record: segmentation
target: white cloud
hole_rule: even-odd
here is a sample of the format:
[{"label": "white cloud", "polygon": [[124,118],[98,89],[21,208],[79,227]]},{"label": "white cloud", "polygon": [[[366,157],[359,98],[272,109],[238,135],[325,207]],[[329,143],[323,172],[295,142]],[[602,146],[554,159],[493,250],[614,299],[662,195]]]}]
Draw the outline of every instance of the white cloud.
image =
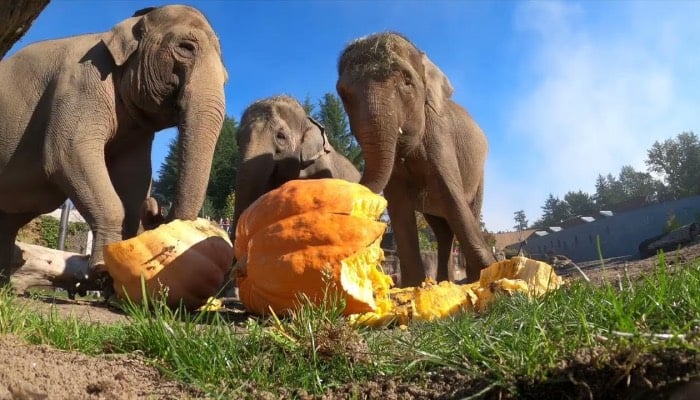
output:
[{"label": "white cloud", "polygon": [[689,82],[697,82],[698,61],[695,41],[685,41],[691,29],[696,37],[699,29],[685,23],[687,10],[667,11],[662,15],[629,2],[618,3],[621,19],[610,18],[607,22],[598,13],[605,13],[605,8],[590,10],[584,8],[598,3],[522,2],[514,22],[523,41],[524,62],[519,78],[519,90],[505,113],[507,138],[518,147],[506,145],[492,151],[487,170],[487,183],[484,215],[487,226],[493,230],[507,230],[513,225],[513,211],[524,209],[531,222],[541,215],[540,207],[550,193],[561,198],[568,191],[581,189],[593,194],[595,177],[600,173],[617,175],[623,165],[629,164],[639,170],[645,170],[646,151],[655,140],[663,140],[686,130],[699,130],[700,91],[686,88]]}]

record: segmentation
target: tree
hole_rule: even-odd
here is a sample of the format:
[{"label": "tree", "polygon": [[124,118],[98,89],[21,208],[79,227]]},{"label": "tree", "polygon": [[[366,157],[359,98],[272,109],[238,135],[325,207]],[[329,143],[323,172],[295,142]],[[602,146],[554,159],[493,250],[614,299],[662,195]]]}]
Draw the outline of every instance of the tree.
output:
[{"label": "tree", "polygon": [[662,143],[656,141],[647,153],[646,165],[650,171],[661,174],[669,192],[676,197],[683,197],[700,193],[700,142],[694,132],[683,132],[674,139],[668,139]]},{"label": "tree", "polygon": [[212,206],[215,211],[214,216],[221,217],[221,213],[225,206],[227,197],[232,193],[236,180],[236,169],[238,154],[238,148],[236,140],[236,132],[237,128],[235,120],[230,117],[226,117],[224,121],[220,135],[218,139],[213,157],[212,164],[207,191],[207,196],[211,198]]},{"label": "tree", "polygon": [[539,228],[544,228],[552,226],[558,226],[563,221],[571,217],[572,215],[569,204],[550,194],[546,201],[544,206],[542,206],[543,214],[541,218],[533,224],[534,227]]},{"label": "tree", "polygon": [[228,218],[229,220],[233,220],[235,208],[235,192],[232,192],[227,196],[225,204],[223,209],[221,213],[221,217],[224,218]]},{"label": "tree", "polygon": [[524,210],[519,210],[515,212],[514,211],[514,215],[515,225],[512,227],[517,231],[522,231],[528,228],[528,221],[525,214]]},{"label": "tree", "polygon": [[[206,204],[208,208],[207,212],[210,217],[219,217],[226,203],[226,199],[235,187],[236,167],[236,162],[238,155],[238,149],[235,137],[237,128],[234,118],[226,117],[223,124],[214,152],[207,190]],[[159,169],[158,178],[154,181],[152,195],[163,206],[168,208],[174,199],[176,186],[179,175],[177,138],[174,138],[169,145],[169,151]]]},{"label": "tree", "polygon": [[179,175],[179,170],[177,158],[177,136],[170,141],[168,152],[158,171],[158,177],[152,184],[152,195],[158,202],[160,206],[169,209],[174,199],[176,191],[176,185]]},{"label": "tree", "polygon": [[343,107],[342,102],[339,97],[332,93],[326,93],[319,102],[319,109],[314,117],[324,126],[331,145],[340,153],[347,157],[361,172],[364,167],[364,162],[360,148],[355,138],[350,131],[347,116]]},{"label": "tree", "polygon": [[312,116],[314,115],[314,109],[315,107],[312,101],[310,96],[307,94],[307,95],[302,103],[302,107],[305,111],[307,115]]},{"label": "tree", "polygon": [[423,214],[420,212],[415,211],[414,214],[415,214],[418,233],[419,245],[420,250],[437,250],[437,242],[434,233],[428,224]]},{"label": "tree", "polygon": [[49,0],[14,0],[0,2],[0,60],[12,47],[29,29],[34,21],[49,3]]},{"label": "tree", "polygon": [[663,185],[661,182],[653,178],[649,173],[636,171],[633,167],[627,165],[622,167],[619,176],[619,183],[626,199],[631,199],[650,196],[658,192]]},{"label": "tree", "polygon": [[625,200],[624,193],[621,185],[613,175],[609,174],[605,177],[599,174],[596,183],[596,187],[595,202],[598,209],[606,209]]},{"label": "tree", "polygon": [[568,204],[570,216],[575,216],[579,215],[584,216],[591,216],[596,210],[596,205],[592,196],[580,190],[576,192],[570,191],[564,197],[564,201]]}]

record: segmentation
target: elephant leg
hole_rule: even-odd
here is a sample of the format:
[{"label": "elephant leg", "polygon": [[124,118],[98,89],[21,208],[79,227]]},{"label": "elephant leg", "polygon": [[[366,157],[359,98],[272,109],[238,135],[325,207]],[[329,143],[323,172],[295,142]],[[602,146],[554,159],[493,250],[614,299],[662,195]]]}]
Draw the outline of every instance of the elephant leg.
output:
[{"label": "elephant leg", "polygon": [[15,246],[15,242],[18,230],[40,214],[36,213],[6,213],[0,212],[0,285],[8,284],[11,274],[15,271],[11,271],[10,267]]},{"label": "elephant leg", "polygon": [[401,276],[400,281],[400,285],[404,287],[411,286],[417,286],[426,279],[426,274],[425,267],[421,259],[415,213],[413,206],[410,202],[406,200],[405,191],[398,185],[394,184],[390,181],[384,190],[384,194],[388,203],[387,209],[391,220],[391,224],[396,242],[400,265]]},{"label": "elephant leg", "polygon": [[122,240],[122,226],[124,219],[124,210],[121,200],[112,185],[106,166],[103,152],[94,152],[91,156],[88,152],[72,151],[79,155],[71,164],[64,166],[61,172],[63,176],[58,180],[59,184],[72,201],[76,208],[93,230],[94,236],[92,249],[89,264],[92,271],[97,273],[103,269],[104,263],[102,253],[103,245]]},{"label": "elephant leg", "polygon": [[[479,187],[475,188],[473,194],[466,194],[462,185],[457,183],[461,181],[458,169],[440,168],[436,165],[435,170],[440,171],[440,175],[436,176],[436,184],[443,200],[443,209],[445,217],[457,238],[466,260],[466,282],[473,282],[479,279],[481,270],[495,262],[495,258],[485,242],[479,221],[480,215],[480,209],[477,213],[473,206],[482,204],[480,199],[483,189],[479,188],[483,185],[483,178],[481,178]],[[445,164],[451,164],[446,161],[453,157],[452,164],[457,165],[453,149],[443,149],[442,155],[435,158]]]},{"label": "elephant leg", "polygon": [[454,235],[447,221],[443,218],[427,214],[424,214],[426,221],[433,231],[436,237],[438,253],[438,262],[436,279],[438,282],[450,279],[449,278],[449,263],[452,250]]},{"label": "elephant leg", "polygon": [[[155,205],[156,210],[152,209],[154,205],[146,201],[149,195],[151,182],[151,141],[147,140],[130,150],[129,154],[123,154],[111,160],[108,168],[112,184],[121,201],[124,211],[124,219],[122,228],[122,239],[127,239],[135,236],[138,232],[144,208],[149,207],[146,211],[148,217],[154,217],[153,213],[157,211],[157,202]],[[155,218],[152,218],[148,221],[155,222]]]}]

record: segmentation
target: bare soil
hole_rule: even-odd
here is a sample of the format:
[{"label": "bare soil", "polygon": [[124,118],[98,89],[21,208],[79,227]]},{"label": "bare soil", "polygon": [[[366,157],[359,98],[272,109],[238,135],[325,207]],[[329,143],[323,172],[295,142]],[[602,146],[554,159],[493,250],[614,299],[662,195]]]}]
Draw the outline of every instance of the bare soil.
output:
[{"label": "bare soil", "polygon": [[[700,356],[693,350],[666,352],[638,357],[632,352],[620,354],[602,364],[595,356],[596,349],[587,349],[578,356],[562,364],[560,369],[545,381],[536,382],[526,381],[520,382],[518,396],[502,390],[488,381],[476,382],[454,370],[446,369],[424,374],[410,381],[379,377],[368,382],[358,382],[331,389],[320,399],[370,398],[397,399],[442,399],[463,398],[482,392],[479,398],[492,399],[525,398],[532,399],[670,399],[676,400],[700,398]],[[28,345],[11,336],[0,337],[0,399],[129,399],[144,398],[159,399],[200,397],[201,393],[167,379],[137,355],[107,355],[94,357],[44,346]],[[120,323],[129,320],[123,313],[98,301],[59,299],[47,296],[18,299],[26,306],[38,312],[54,312],[64,316],[72,316],[91,323],[102,324]],[[656,256],[641,260],[610,260],[602,267],[598,264],[583,266],[584,273],[594,283],[634,280],[653,270],[658,262]],[[696,242],[684,248],[665,254],[671,269],[700,258],[700,243]],[[254,398],[278,398],[255,388],[252,384],[247,393]],[[582,279],[582,274],[569,267],[558,271],[568,279]],[[281,396],[288,398],[313,398],[302,391],[294,391]],[[695,343],[691,348],[700,348],[700,343]]]}]

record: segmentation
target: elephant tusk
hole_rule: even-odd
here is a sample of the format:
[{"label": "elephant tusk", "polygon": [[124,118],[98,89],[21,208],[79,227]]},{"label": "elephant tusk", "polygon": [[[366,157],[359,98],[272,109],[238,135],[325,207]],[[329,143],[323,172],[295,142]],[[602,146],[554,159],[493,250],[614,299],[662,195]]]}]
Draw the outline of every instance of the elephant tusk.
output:
[{"label": "elephant tusk", "polygon": [[398,131],[399,135],[402,135],[403,133],[401,126],[400,128],[399,126]]}]

